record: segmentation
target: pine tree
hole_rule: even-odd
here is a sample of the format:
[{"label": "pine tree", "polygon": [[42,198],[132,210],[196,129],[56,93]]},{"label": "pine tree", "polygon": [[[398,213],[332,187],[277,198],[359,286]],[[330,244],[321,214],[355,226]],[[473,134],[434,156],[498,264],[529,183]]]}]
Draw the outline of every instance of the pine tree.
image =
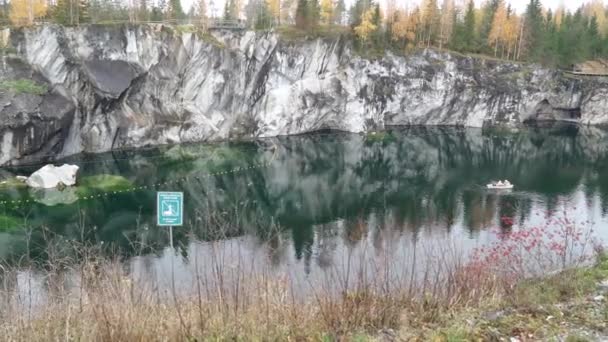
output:
[{"label": "pine tree", "polygon": [[269,9],[266,1],[263,0],[259,2],[257,9],[257,13],[255,23],[255,28],[258,30],[266,30],[272,27],[273,20],[274,20],[272,15]]},{"label": "pine tree", "polygon": [[319,0],[308,0],[308,8],[307,13],[308,15],[307,20],[309,23],[309,28],[312,29],[317,28],[319,24],[320,12],[320,7]]},{"label": "pine tree", "polygon": [[90,5],[89,0],[79,0],[78,9],[78,24],[82,24],[89,23],[91,22],[90,11]]},{"label": "pine tree", "polygon": [[301,29],[307,29],[308,27],[308,9],[309,5],[307,0],[298,0],[296,11],[295,19],[296,21],[296,27],[300,28]]},{"label": "pine tree", "polygon": [[371,8],[371,4],[370,0],[356,0],[352,6],[350,10],[350,26],[353,28],[360,25],[362,17],[365,12]]},{"label": "pine tree", "polygon": [[179,20],[184,19],[185,15],[182,8],[180,0],[169,0],[168,4],[169,6],[168,11],[168,15],[169,19],[174,20]]},{"label": "pine tree", "polygon": [[335,7],[334,14],[333,23],[339,25],[343,25],[344,23],[346,11],[346,6],[344,0],[338,0]]},{"label": "pine tree", "polygon": [[150,19],[149,6],[148,1],[150,0],[139,0],[138,11],[138,20],[145,21],[149,21]]},{"label": "pine tree", "polygon": [[476,27],[476,19],[475,8],[473,0],[469,0],[469,1],[465,10],[464,19],[462,22],[457,22],[455,29],[452,46],[456,50],[464,52],[477,52],[477,41],[475,29]]},{"label": "pine tree", "polygon": [[542,45],[543,27],[543,23],[542,8],[539,0],[530,0],[525,13],[525,27],[523,35],[523,48],[524,56],[531,60],[538,61],[539,59]]}]

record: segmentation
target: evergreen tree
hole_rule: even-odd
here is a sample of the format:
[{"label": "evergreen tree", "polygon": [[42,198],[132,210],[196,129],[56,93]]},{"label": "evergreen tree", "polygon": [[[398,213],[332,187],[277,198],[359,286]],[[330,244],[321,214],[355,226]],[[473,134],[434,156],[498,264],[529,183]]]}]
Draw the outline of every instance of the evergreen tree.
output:
[{"label": "evergreen tree", "polygon": [[530,0],[525,13],[525,26],[523,40],[523,49],[524,56],[533,61],[539,61],[542,49],[543,27],[543,23],[542,8],[539,0]]},{"label": "evergreen tree", "polygon": [[346,6],[344,0],[338,0],[335,7],[334,14],[334,18],[333,23],[339,25],[343,25],[344,23],[346,11]]},{"label": "evergreen tree", "polygon": [[313,29],[318,27],[320,18],[320,10],[321,12],[319,0],[308,0],[307,20],[309,24],[309,29]]},{"label": "evergreen tree", "polygon": [[90,4],[88,0],[79,0],[78,13],[78,24],[82,24],[89,23],[91,22],[90,9]]},{"label": "evergreen tree", "polygon": [[589,21],[586,37],[587,42],[588,40],[590,58],[597,58],[601,56],[602,46],[602,38],[599,32],[599,25],[596,17],[593,15]]},{"label": "evergreen tree", "polygon": [[301,29],[307,29],[308,27],[308,9],[309,5],[307,0],[298,0],[296,11],[295,19],[296,21],[296,27],[300,28]]},{"label": "evergreen tree", "polygon": [[458,51],[467,52],[477,52],[476,34],[475,29],[476,25],[475,8],[473,0],[469,0],[465,13],[463,22],[458,21],[455,26],[452,45],[451,46]]},{"label": "evergreen tree", "polygon": [[180,20],[185,18],[185,15],[182,8],[180,0],[169,0],[168,4],[169,6],[168,11],[168,15],[169,19],[174,20]]},{"label": "evergreen tree", "polygon": [[273,24],[274,19],[266,1],[263,0],[258,3],[256,19],[255,20],[255,28],[258,30],[266,30],[271,28]]},{"label": "evergreen tree", "polygon": [[489,40],[489,36],[492,29],[493,24],[495,17],[496,12],[501,4],[501,0],[488,0],[482,10],[482,15],[480,24],[479,39],[482,43],[486,44]]},{"label": "evergreen tree", "polygon": [[350,10],[350,26],[353,28],[360,25],[362,18],[363,14],[369,10],[371,5],[370,0],[356,0]]}]

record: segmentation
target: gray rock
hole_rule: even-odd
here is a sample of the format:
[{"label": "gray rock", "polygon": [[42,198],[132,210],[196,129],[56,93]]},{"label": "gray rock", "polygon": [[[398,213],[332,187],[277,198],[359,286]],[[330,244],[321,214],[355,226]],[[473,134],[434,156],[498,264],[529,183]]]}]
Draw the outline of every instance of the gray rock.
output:
[{"label": "gray rock", "polygon": [[280,41],[274,33],[212,31],[215,42],[160,25],[59,27],[53,25],[11,29],[10,40],[18,54],[6,59],[5,68],[0,69],[0,79],[28,78],[47,85],[50,92],[41,95],[0,92],[3,120],[0,124],[0,164],[20,164],[35,160],[47,160],[81,152],[100,152],[118,148],[189,142],[289,135],[324,129],[334,129],[353,132],[373,131],[396,125],[454,125],[476,127],[494,124],[518,128],[525,120],[569,120],[587,124],[608,124],[608,82],[563,76],[561,72],[515,63],[492,61],[428,51],[405,57],[389,55],[377,60],[367,60],[355,55],[347,41],[318,39],[293,43]]}]

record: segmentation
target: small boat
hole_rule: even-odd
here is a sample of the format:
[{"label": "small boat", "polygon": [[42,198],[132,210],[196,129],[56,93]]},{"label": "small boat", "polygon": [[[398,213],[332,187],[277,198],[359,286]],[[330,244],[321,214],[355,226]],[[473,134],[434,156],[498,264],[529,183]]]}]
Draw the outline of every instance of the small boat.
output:
[{"label": "small boat", "polygon": [[500,181],[491,183],[486,185],[487,188],[490,189],[513,189],[514,185],[507,180],[503,181],[505,182]]}]

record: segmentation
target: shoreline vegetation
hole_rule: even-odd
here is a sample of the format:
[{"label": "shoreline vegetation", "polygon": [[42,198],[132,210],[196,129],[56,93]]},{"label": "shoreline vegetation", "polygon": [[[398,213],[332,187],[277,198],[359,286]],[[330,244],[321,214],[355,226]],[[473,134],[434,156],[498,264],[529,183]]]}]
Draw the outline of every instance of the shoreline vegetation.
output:
[{"label": "shoreline vegetation", "polygon": [[[220,247],[221,238],[209,243],[213,247],[208,255],[188,255],[193,281],[186,283],[171,276],[169,288],[162,288],[158,283],[141,281],[127,269],[123,261],[102,252],[99,246],[84,246],[74,242],[61,247],[48,244],[46,261],[22,260],[19,266],[4,264],[0,268],[0,333],[6,341],[76,340],[81,341],[201,341],[214,340],[259,341],[518,341],[530,340],[593,341],[608,335],[608,255],[599,242],[594,239],[592,229],[566,219],[554,219],[542,227],[510,228],[508,222],[495,231],[496,242],[476,248],[466,255],[452,242],[427,244],[414,242],[407,257],[394,258],[389,238],[380,249],[364,248],[362,255],[345,252],[346,264],[342,269],[331,269],[316,281],[309,280],[299,283],[288,274],[278,273],[269,266],[260,266],[240,253],[236,259],[225,254]],[[48,292],[45,298],[33,301],[32,282],[43,282]],[[218,238],[229,227],[217,230]],[[34,279],[32,273],[43,275]]]}]

